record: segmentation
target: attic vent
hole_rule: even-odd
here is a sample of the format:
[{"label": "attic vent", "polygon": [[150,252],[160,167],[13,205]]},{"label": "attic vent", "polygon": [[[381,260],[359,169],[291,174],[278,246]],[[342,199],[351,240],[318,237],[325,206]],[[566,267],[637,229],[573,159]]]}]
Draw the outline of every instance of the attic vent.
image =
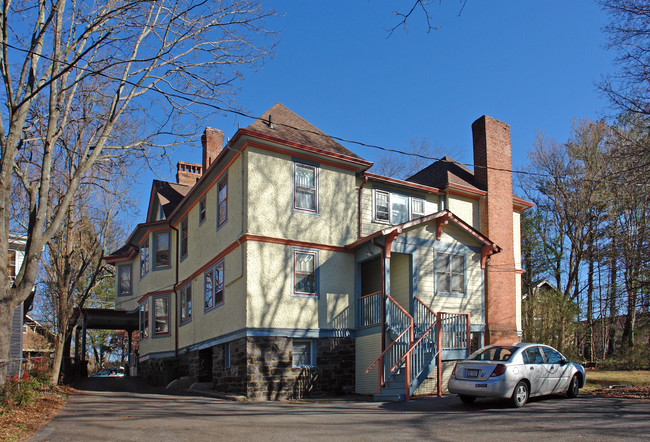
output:
[{"label": "attic vent", "polygon": [[273,115],[269,114],[268,119],[268,125],[270,129],[274,129],[274,126],[272,122],[272,116]]}]

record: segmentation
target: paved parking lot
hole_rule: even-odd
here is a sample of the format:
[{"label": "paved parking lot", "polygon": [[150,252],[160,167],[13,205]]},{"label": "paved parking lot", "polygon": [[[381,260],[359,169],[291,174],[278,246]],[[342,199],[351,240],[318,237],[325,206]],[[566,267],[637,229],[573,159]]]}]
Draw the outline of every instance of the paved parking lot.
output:
[{"label": "paved parking lot", "polygon": [[647,440],[650,433],[650,402],[633,400],[584,396],[569,400],[561,397],[534,399],[522,409],[513,409],[503,402],[480,400],[470,406],[462,405],[455,396],[423,398],[401,403],[380,403],[355,400],[317,400],[301,402],[235,402],[186,394],[170,395],[167,391],[146,386],[137,379],[91,379],[80,386],[81,392],[73,396],[58,416],[34,437],[33,441],[122,440],[146,441],[153,440],[248,440],[364,440],[371,441],[394,440],[447,440],[451,441],[522,440]]}]

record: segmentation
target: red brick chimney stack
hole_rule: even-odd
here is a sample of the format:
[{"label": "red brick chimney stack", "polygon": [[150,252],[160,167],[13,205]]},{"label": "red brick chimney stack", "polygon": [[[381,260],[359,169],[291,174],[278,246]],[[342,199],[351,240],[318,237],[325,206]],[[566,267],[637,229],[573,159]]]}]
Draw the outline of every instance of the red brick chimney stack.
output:
[{"label": "red brick chimney stack", "polygon": [[202,174],[202,167],[198,164],[190,163],[179,161],[177,164],[177,170],[176,179],[177,183],[186,186],[193,186],[201,178]]},{"label": "red brick chimney stack", "polygon": [[222,151],[224,138],[224,133],[220,130],[209,127],[207,126],[201,139],[203,148],[202,163],[204,174],[220,153]]},{"label": "red brick chimney stack", "polygon": [[492,256],[486,267],[485,290],[486,343],[517,342],[517,299],[514,253],[513,217],[513,196],[510,128],[507,124],[487,116],[482,116],[472,124],[474,151],[474,175],[477,186],[488,192],[481,202],[481,231],[504,250]]}]

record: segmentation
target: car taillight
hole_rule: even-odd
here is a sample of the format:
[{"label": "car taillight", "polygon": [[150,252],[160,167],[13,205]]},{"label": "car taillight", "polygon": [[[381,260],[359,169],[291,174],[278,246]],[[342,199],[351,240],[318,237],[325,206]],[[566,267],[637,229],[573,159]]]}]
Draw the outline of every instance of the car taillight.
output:
[{"label": "car taillight", "polygon": [[506,367],[504,364],[498,364],[494,369],[494,370],[490,376],[490,377],[494,377],[499,376],[505,373]]},{"label": "car taillight", "polygon": [[457,366],[457,362],[454,366],[453,370],[452,371],[451,376],[454,377],[455,375],[456,368]]}]

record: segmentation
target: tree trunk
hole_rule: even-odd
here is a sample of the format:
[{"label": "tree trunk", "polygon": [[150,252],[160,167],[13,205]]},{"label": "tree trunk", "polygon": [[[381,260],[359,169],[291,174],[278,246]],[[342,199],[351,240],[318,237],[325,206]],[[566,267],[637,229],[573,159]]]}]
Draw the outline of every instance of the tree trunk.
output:
[{"label": "tree trunk", "polygon": [[65,343],[65,333],[58,332],[55,339],[55,349],[51,380],[54,385],[57,385],[60,377]]}]

